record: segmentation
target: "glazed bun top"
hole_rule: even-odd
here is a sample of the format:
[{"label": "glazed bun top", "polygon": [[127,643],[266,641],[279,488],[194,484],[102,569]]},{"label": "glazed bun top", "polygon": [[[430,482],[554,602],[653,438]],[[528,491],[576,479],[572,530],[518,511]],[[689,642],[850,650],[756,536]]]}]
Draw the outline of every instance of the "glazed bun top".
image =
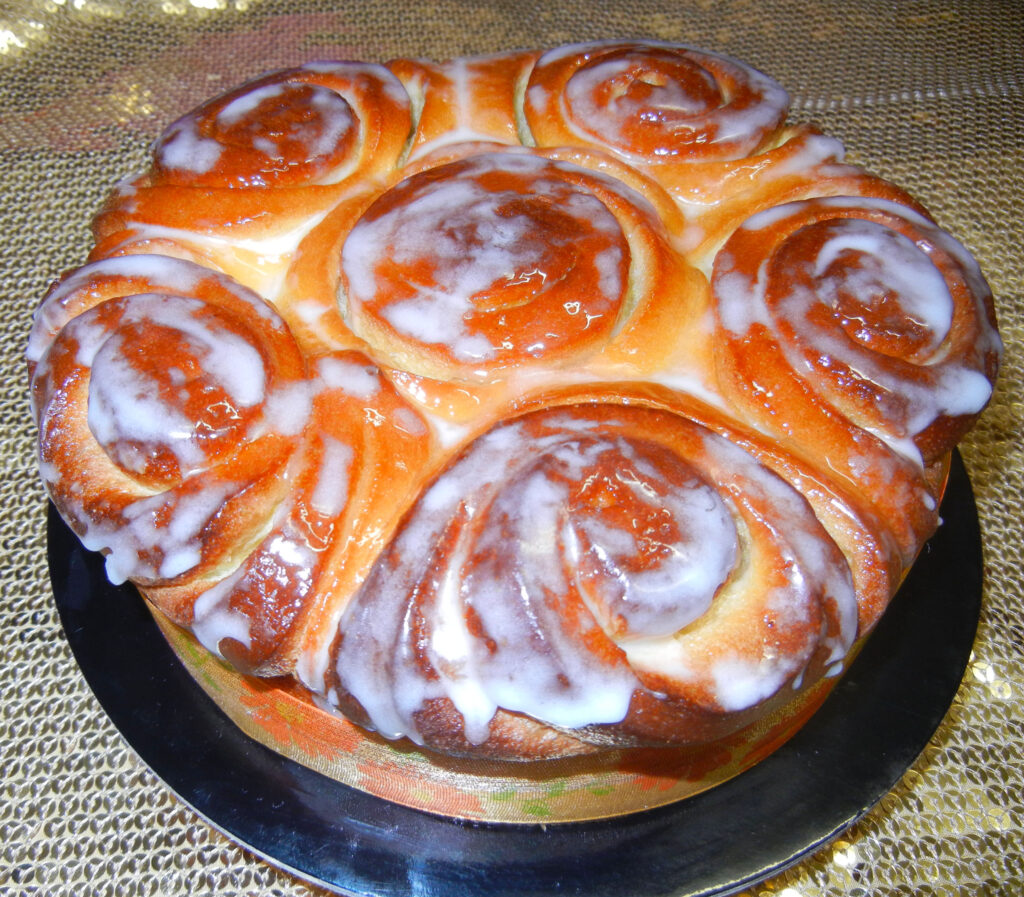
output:
[{"label": "glazed bun top", "polygon": [[149,170],[118,183],[96,218],[89,263],[56,282],[37,311],[28,349],[43,477],[56,506],[88,547],[104,552],[111,580],[133,580],[155,607],[245,674],[293,677],[322,704],[372,729],[451,753],[522,759],[637,745],[700,743],[733,732],[840,674],[936,526],[946,458],[988,402],[1001,353],[989,289],[972,256],[902,189],[843,161],[842,144],[809,126],[787,124],[788,96],[771,78],[720,55],[668,43],[602,42],[452,61],[318,62],[268,74],[207,102],[170,125],[154,143]]}]

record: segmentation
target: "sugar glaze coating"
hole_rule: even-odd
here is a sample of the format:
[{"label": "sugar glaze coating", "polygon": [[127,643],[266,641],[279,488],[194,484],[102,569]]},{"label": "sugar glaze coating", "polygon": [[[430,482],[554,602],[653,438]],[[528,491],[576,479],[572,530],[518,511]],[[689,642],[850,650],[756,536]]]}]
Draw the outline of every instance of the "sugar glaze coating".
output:
[{"label": "sugar glaze coating", "polygon": [[937,523],[943,461],[988,402],[1001,353],[988,287],[970,254],[901,189],[844,161],[842,145],[808,126],[788,126],[786,92],[768,77],[721,55],[665,43],[607,42],[444,62],[318,62],[259,77],[174,121],[154,144],[151,168],[118,184],[97,216],[90,262],[57,282],[38,307],[28,349],[43,478],[56,505],[87,546],[105,552],[111,579],[134,581],[154,606],[243,673],[294,677],[317,703],[381,733],[446,753],[520,760],[635,746],[699,744],[727,736],[840,674]]}]

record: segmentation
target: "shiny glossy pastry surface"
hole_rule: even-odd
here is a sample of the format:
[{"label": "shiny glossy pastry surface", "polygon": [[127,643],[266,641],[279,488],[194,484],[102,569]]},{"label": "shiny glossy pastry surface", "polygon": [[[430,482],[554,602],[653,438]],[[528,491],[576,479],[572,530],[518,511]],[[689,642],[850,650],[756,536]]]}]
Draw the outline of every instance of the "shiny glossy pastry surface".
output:
[{"label": "shiny glossy pastry surface", "polygon": [[112,581],[132,580],[156,608],[246,675],[295,677],[316,703],[383,734],[451,754],[525,760],[642,746],[700,744],[730,735],[841,673],[937,524],[945,458],[988,403],[1001,352],[988,286],[971,255],[900,188],[843,161],[843,146],[807,125],[787,125],[788,96],[772,79],[735,60],[674,44],[607,42],[452,61],[318,62],[257,78],[173,122],[154,144],[150,169],[118,183],[94,221],[96,242],[87,264],[57,281],[38,308],[28,348],[42,475],[56,506],[88,547],[104,552]]}]

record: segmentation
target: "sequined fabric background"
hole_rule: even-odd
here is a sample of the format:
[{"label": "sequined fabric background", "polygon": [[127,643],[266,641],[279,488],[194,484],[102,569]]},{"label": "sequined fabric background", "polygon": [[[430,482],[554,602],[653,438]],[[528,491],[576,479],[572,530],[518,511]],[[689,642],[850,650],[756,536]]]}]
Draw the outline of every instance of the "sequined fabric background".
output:
[{"label": "sequined fabric background", "polygon": [[415,55],[439,58],[610,37],[650,38],[684,42],[736,55],[777,78],[793,95],[793,119],[814,121],[846,143],[852,159],[912,190],[942,223],[978,256],[994,290],[1007,352],[1000,385],[983,421],[962,447],[980,509],[986,553],[984,606],[975,650],[960,692],[932,743],[893,791],[841,839],[784,873],[743,893],[748,897],[1024,894],[1024,561],[1022,557],[1024,265],[1024,6],[1015,2],[862,2],[606,0],[442,0],[417,5],[394,0],[316,2],[241,0],[15,0],[0,7],[0,239],[3,323],[0,508],[0,894],[53,895],[305,895],[322,893],[273,868],[221,836],[180,803],[133,754],[92,696],[69,653],[50,594],[46,568],[45,501],[35,473],[22,354],[32,308],[53,277],[85,259],[89,218],[113,180],[142,167],[150,137],[189,106],[260,71],[317,58],[385,59]]}]

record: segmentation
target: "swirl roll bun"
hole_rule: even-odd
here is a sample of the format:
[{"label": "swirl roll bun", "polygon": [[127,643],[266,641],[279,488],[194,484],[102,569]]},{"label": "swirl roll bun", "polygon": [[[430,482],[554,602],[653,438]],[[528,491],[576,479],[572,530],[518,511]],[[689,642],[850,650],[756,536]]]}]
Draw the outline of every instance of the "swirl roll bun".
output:
[{"label": "swirl roll bun", "polygon": [[618,323],[629,289],[630,245],[616,212],[631,202],[625,186],[572,165],[524,153],[481,153],[414,174],[377,199],[353,227],[342,249],[343,287],[352,328],[371,344],[390,347],[405,369],[440,379],[483,379],[493,370],[556,359],[565,365],[606,342]]},{"label": "swirl roll bun", "polygon": [[253,516],[267,515],[282,495],[274,480],[298,436],[293,423],[272,413],[270,400],[304,380],[305,364],[283,322],[262,299],[227,279],[192,263],[166,258],[134,256],[89,264],[57,285],[42,304],[30,342],[29,357],[34,366],[34,401],[40,423],[40,446],[44,477],[88,546],[108,550],[107,569],[115,583],[129,578],[148,585],[171,581],[191,571],[216,567],[225,544],[238,537]]},{"label": "swirl roll bun", "polygon": [[301,237],[345,196],[365,188],[366,181],[385,176],[399,163],[412,122],[411,101],[400,81],[385,66],[350,62],[318,62],[265,75],[211,100],[171,124],[155,142],[149,171],[119,183],[92,225],[98,243],[92,257],[124,252],[193,253],[271,299],[279,291],[283,267]]},{"label": "swirl roll bun", "polygon": [[803,497],[744,450],[681,416],[651,409],[589,404],[540,411],[498,426],[476,440],[426,489],[342,618],[330,677],[338,696],[351,696],[375,728],[391,737],[402,735],[449,750],[488,751],[495,714],[516,714],[497,723],[498,753],[509,750],[510,733],[543,724],[595,744],[643,743],[675,722],[673,741],[726,735],[810,668],[841,664],[857,633],[857,608],[849,568]]},{"label": "swirl roll bun", "polygon": [[776,81],[741,62],[722,55],[673,44],[604,41],[556,48],[539,57],[524,91],[523,111],[531,139],[541,146],[582,145],[613,154],[661,183],[676,199],[689,223],[683,242],[690,251],[717,235],[717,231],[735,217],[734,205],[749,202],[748,196],[781,195],[808,185],[836,167],[843,154],[842,144],[810,127],[786,125],[790,96]]},{"label": "swirl roll bun", "polygon": [[959,243],[916,211],[890,200],[867,197],[827,197],[781,205],[755,215],[736,231],[716,258],[713,279],[718,336],[715,352],[724,389],[764,427],[785,443],[823,448],[830,465],[884,507],[908,559],[933,525],[937,501],[925,471],[951,449],[972,424],[989,399],[1000,352],[990,292],[976,264]]},{"label": "swirl roll bun", "polygon": [[[426,425],[379,377],[369,360],[353,355],[323,357],[311,371],[283,320],[259,297],[227,278],[192,263],[165,257],[134,255],[88,264],[53,287],[39,310],[29,347],[34,403],[40,426],[40,464],[52,497],[88,548],[105,552],[108,577],[117,584],[131,578],[173,620],[192,629],[204,644],[245,670],[272,671],[281,665],[280,652],[295,654],[296,618],[321,601],[314,593],[319,577],[351,526],[367,527],[363,540],[368,552],[393,520],[395,509],[374,499],[385,489],[397,497],[427,454]],[[363,426],[368,414],[389,425],[388,449],[381,446],[381,430]],[[361,549],[352,553],[345,567],[356,572]],[[327,575],[339,579],[339,563]]]},{"label": "swirl roll bun", "polygon": [[544,53],[531,73],[524,100],[526,120],[535,139],[542,145],[587,143],[602,148],[608,148],[632,161],[656,162],[732,160],[753,154],[769,143],[785,121],[789,103],[788,95],[775,81],[743,64],[722,56],[671,45],[607,42],[564,47]]},{"label": "swirl roll bun", "polygon": [[342,203],[298,245],[281,308],[310,352],[360,347],[380,361],[398,388],[442,417],[460,425],[480,416],[481,404],[510,403],[531,384],[543,385],[553,380],[670,369],[698,383],[710,368],[709,293],[706,277],[680,254],[672,231],[682,225],[672,199],[655,183],[611,160],[561,150],[539,151],[476,142],[443,147],[406,167],[406,176],[384,191]]},{"label": "swirl roll bun", "polygon": [[340,735],[331,750],[404,738],[437,755],[520,761],[596,755],[646,763],[660,749],[723,778],[779,743],[817,706],[867,638],[936,525],[949,455],[989,401],[1001,354],[991,293],[974,259],[902,189],[843,160],[843,145],[810,126],[787,123],[788,95],[774,80],[729,57],[668,43],[608,41],[450,61],[317,62],[258,77],[178,118],[155,142],[149,169],[118,183],[96,217],[89,262],[56,282],[37,310],[28,348],[41,471],[53,503],[88,547],[103,551],[111,580],[135,582],[152,605],[248,682],[270,676],[333,734],[338,717],[379,734]]},{"label": "swirl roll bun", "polygon": [[240,188],[330,183],[355,174],[389,170],[397,162],[411,124],[410,101],[398,79],[382,66],[361,63],[327,62],[309,64],[260,77],[206,103],[169,126],[154,144],[152,181],[158,183],[192,186]]}]

